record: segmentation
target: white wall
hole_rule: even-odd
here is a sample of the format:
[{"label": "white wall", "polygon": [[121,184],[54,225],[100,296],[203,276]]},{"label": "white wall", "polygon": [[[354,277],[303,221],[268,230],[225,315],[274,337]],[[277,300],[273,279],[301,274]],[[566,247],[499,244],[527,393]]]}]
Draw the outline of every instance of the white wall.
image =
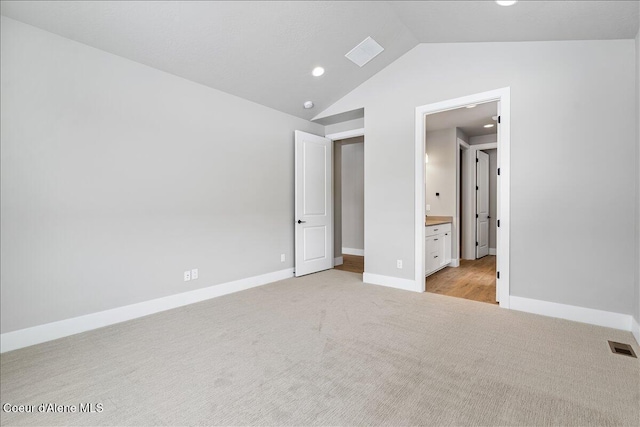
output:
[{"label": "white wall", "polygon": [[[426,165],[425,170],[426,204],[430,206],[430,211],[426,212],[427,216],[456,216],[456,155],[457,145],[455,128],[451,128],[443,130],[427,132],[425,146],[429,161]],[[437,192],[440,196],[435,196]]]},{"label": "white wall", "polygon": [[360,129],[364,128],[364,118],[360,118],[351,120],[337,123],[325,126],[325,134],[328,135],[347,131],[351,130]]},{"label": "white wall", "polygon": [[467,143],[470,143],[470,137],[467,136],[460,128],[456,128],[456,133],[457,137]]},{"label": "white wall", "polygon": [[[415,107],[426,104],[504,87],[511,87],[511,293],[518,296],[628,314],[634,311],[634,233],[630,233],[636,226],[634,191],[637,159],[630,155],[636,144],[637,112],[635,108],[635,49],[633,40],[601,41],[421,44],[357,88],[318,116],[327,116],[360,108],[366,110],[365,203],[365,227],[368,273],[414,280],[414,165]],[[594,227],[607,218],[615,218],[615,227]],[[404,269],[396,269],[397,259],[404,259]],[[616,123],[616,126],[593,126],[594,123]]]},{"label": "white wall", "polygon": [[[1,26],[1,217],[1,326],[2,333],[293,267],[294,129],[323,135],[323,127],[2,17]],[[200,279],[183,283],[183,270],[199,267]],[[287,262],[280,263],[280,253],[287,255]]]},{"label": "white wall", "polygon": [[[451,249],[453,258],[458,259],[459,231],[456,211],[458,198],[457,185],[458,145],[457,138],[468,140],[461,130],[455,128],[426,132],[425,145],[426,152],[429,157],[429,162],[425,166],[425,204],[431,208],[426,212],[426,216],[448,216],[453,218],[452,227],[452,244]],[[427,124],[429,119],[427,115]]]},{"label": "white wall", "polygon": [[497,143],[497,134],[490,134],[488,135],[474,136],[469,139],[468,143],[471,145],[475,145],[489,143]]},{"label": "white wall", "polygon": [[[636,243],[635,259],[636,261],[635,278],[635,320],[636,324],[640,324],[640,30],[635,39],[636,67],[636,71],[635,75],[636,81],[636,119],[637,123],[636,130],[636,157],[637,161],[636,168]],[[634,333],[637,341],[640,343],[640,328],[637,328]]]},{"label": "white wall", "polygon": [[342,141],[342,162],[341,166],[342,172],[342,247],[352,249],[364,250],[364,147],[363,136]]},{"label": "white wall", "polygon": [[333,155],[333,190],[334,228],[334,259],[342,256],[342,166],[342,145],[340,141],[334,141],[333,148],[334,148]]}]

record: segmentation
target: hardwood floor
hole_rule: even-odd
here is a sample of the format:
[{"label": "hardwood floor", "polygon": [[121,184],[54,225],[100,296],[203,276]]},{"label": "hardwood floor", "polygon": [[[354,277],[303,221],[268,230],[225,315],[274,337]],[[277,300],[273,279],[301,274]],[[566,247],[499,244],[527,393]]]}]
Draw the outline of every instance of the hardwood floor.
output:
[{"label": "hardwood floor", "polygon": [[496,292],[496,256],[486,256],[477,260],[461,260],[460,266],[456,268],[448,267],[426,278],[426,291],[429,292],[483,302],[497,304],[495,300]]},{"label": "hardwood floor", "polygon": [[[426,278],[426,291],[430,292],[488,303],[497,304],[495,298],[496,256],[487,256],[477,260],[462,260],[460,266],[456,268],[446,268]],[[343,264],[333,268],[339,270],[362,274],[364,270],[364,257],[352,255],[343,255]]]},{"label": "hardwood floor", "polygon": [[364,256],[347,255],[343,255],[343,264],[338,266],[333,267],[336,268],[334,269],[363,274],[364,270]]}]

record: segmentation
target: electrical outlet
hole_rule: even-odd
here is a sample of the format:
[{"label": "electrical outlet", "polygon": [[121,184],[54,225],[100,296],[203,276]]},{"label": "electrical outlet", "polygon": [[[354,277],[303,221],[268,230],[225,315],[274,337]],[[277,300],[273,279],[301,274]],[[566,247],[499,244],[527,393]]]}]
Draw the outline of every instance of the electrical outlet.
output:
[{"label": "electrical outlet", "polygon": [[430,211],[430,204],[427,204],[426,207],[426,211]]},{"label": "electrical outlet", "polygon": [[191,279],[191,271],[185,271],[184,274],[184,281],[190,281]]},{"label": "electrical outlet", "polygon": [[397,267],[398,269],[402,269],[403,267],[403,261],[401,260],[397,260]]},{"label": "electrical outlet", "polygon": [[191,280],[195,280],[198,279],[198,269],[196,268],[191,270]]},{"label": "electrical outlet", "polygon": [[280,260],[282,261],[280,262],[285,262],[286,258],[285,254],[281,254]]}]

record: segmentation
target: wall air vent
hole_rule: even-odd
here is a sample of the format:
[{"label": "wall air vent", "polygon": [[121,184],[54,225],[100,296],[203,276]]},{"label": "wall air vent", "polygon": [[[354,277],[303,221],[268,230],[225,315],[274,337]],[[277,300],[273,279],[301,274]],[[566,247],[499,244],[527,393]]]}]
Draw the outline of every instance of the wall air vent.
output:
[{"label": "wall air vent", "polygon": [[345,55],[346,57],[360,67],[364,66],[366,64],[382,52],[384,48],[378,44],[375,40],[370,37],[368,37]]}]

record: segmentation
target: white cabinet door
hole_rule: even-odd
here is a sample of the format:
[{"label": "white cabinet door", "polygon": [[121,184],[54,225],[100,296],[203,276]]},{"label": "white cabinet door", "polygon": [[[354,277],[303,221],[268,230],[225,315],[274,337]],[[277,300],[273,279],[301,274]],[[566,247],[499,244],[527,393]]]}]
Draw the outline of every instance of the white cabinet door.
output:
[{"label": "white cabinet door", "polygon": [[445,237],[443,233],[433,236],[434,243],[434,247],[437,252],[437,254],[434,260],[434,264],[436,267],[436,269],[440,269],[444,265],[445,255],[445,241],[444,237]]},{"label": "white cabinet door", "polygon": [[426,255],[425,265],[426,269],[426,275],[440,268],[441,252],[441,244],[440,246],[441,239],[439,239],[439,235],[434,235],[436,236],[431,236],[426,239],[425,251]]},{"label": "white cabinet door", "polygon": [[442,265],[446,265],[450,263],[452,260],[452,254],[451,245],[452,243],[451,238],[451,234],[452,233],[448,232],[444,234],[443,239],[443,245],[444,249],[443,260]]},{"label": "white cabinet door", "polygon": [[424,260],[425,272],[425,276],[429,275],[430,271],[431,273],[429,259],[430,250],[430,246],[429,242],[430,238],[426,237],[425,243]]},{"label": "white cabinet door", "polygon": [[450,263],[452,259],[451,250],[451,224],[447,224],[444,226],[437,226],[441,229],[436,233],[436,227],[427,227],[427,236],[425,242],[425,275],[427,276],[436,271],[441,269]]}]

